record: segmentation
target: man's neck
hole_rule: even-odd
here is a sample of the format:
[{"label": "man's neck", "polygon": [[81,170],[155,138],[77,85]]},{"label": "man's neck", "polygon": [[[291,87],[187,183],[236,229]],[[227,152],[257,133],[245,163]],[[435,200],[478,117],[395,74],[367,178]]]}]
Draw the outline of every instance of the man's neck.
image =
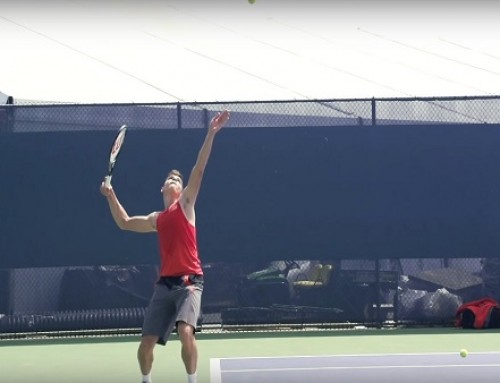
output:
[{"label": "man's neck", "polygon": [[180,196],[174,197],[170,197],[166,196],[165,198],[164,196],[164,201],[165,209],[167,209],[174,204],[180,199]]}]

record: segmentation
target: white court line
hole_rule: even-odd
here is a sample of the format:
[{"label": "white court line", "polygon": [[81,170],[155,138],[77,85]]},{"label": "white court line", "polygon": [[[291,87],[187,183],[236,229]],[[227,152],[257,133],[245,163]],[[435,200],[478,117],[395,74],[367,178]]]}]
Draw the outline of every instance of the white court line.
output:
[{"label": "white court line", "polygon": [[[253,359],[283,359],[316,358],[323,358],[346,357],[359,357],[382,356],[382,357],[389,356],[417,356],[440,355],[459,355],[459,351],[454,352],[448,351],[450,352],[431,352],[409,353],[385,353],[355,354],[338,354],[316,355],[307,355],[285,356],[264,356],[242,357],[230,357],[220,358],[220,360],[237,360],[244,359],[242,360]],[[475,352],[469,350],[469,355],[477,355],[500,354],[500,351],[481,351]]]},{"label": "white court line", "polygon": [[500,364],[489,364],[465,365],[462,364],[458,365],[415,365],[371,366],[353,366],[331,367],[298,368],[291,367],[289,368],[280,368],[252,369],[226,370],[225,369],[224,374],[233,373],[266,372],[300,371],[307,371],[330,370],[357,370],[380,369],[390,369],[413,368],[436,368],[481,367],[500,367]]},{"label": "white court line", "polygon": [[217,358],[211,358],[210,361],[210,383],[221,383],[222,381],[222,376],[221,372],[220,363],[221,359]]}]

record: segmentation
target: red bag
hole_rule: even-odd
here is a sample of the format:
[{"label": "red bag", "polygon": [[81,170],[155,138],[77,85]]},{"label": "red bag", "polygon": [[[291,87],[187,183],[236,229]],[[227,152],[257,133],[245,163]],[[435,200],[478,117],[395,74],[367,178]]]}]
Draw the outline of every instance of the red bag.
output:
[{"label": "red bag", "polygon": [[492,320],[492,313],[496,319],[500,310],[500,304],[495,301],[494,299],[486,297],[481,299],[469,302],[462,305],[457,309],[455,325],[458,327],[481,329],[485,328],[498,327],[498,319]]}]

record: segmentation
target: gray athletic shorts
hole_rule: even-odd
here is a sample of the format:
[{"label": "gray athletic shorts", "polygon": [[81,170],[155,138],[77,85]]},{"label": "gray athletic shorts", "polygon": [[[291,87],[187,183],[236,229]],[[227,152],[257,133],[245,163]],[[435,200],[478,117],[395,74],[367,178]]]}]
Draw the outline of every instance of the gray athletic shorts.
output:
[{"label": "gray athletic shorts", "polygon": [[152,298],[146,310],[143,324],[142,335],[151,335],[159,337],[158,344],[165,345],[176,324],[180,321],[187,323],[196,329],[201,307],[201,300],[203,289],[203,276],[192,275],[184,277],[163,277],[155,284]]}]

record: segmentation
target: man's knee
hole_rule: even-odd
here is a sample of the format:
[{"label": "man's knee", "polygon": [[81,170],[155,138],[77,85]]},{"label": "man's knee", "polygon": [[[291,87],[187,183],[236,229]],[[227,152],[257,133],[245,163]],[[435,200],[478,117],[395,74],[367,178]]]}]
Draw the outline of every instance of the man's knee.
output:
[{"label": "man's knee", "polygon": [[194,338],[195,329],[190,325],[185,322],[181,321],[177,323],[177,331],[181,341],[192,341]]},{"label": "man's knee", "polygon": [[142,351],[149,351],[153,350],[159,338],[156,336],[146,335],[142,337],[140,342],[139,349]]}]

